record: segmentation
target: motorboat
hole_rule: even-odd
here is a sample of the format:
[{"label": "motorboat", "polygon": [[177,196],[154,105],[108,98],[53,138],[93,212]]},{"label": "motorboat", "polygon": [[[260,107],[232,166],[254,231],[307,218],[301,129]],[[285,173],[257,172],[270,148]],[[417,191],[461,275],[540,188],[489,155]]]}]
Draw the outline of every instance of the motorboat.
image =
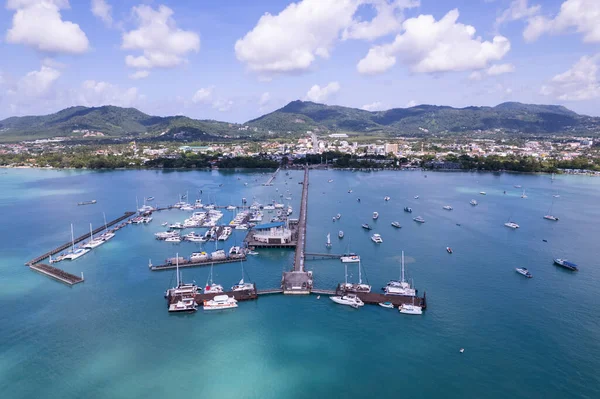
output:
[{"label": "motorboat", "polygon": [[155,235],[156,239],[160,240],[164,240],[170,237],[174,237],[179,236],[179,233],[175,231],[169,231],[165,232],[161,232],[155,233]]},{"label": "motorboat", "polygon": [[365,306],[363,302],[359,297],[354,294],[344,294],[346,295],[338,296],[331,296],[330,299],[336,303],[353,307],[353,308],[357,309],[360,307]]},{"label": "motorboat", "polygon": [[385,196],[384,199],[384,201],[389,201],[391,198],[389,196]]},{"label": "motorboat", "polygon": [[180,243],[182,241],[180,236],[176,235],[178,236],[171,236],[166,238],[165,241],[166,242],[176,243]]},{"label": "motorboat", "polygon": [[453,210],[452,206],[448,205],[444,205],[446,206],[443,206],[443,209],[451,211],[452,210]]},{"label": "motorboat", "polygon": [[478,205],[478,202],[474,199],[473,198],[470,202],[470,204],[474,206]]},{"label": "motorboat", "polygon": [[381,302],[377,304],[382,307],[387,308],[393,309],[394,307],[393,303],[389,302]]},{"label": "motorboat", "polygon": [[423,307],[412,304],[401,304],[399,308],[399,312],[403,314],[417,315],[421,315],[422,313],[422,308]]},{"label": "motorboat", "polygon": [[562,267],[569,269],[569,270],[578,271],[578,265],[565,259],[564,259],[556,258],[558,259],[554,259],[554,263]]},{"label": "motorboat", "polygon": [[377,220],[379,216],[378,212],[373,212],[373,215],[372,216],[373,220]]},{"label": "motorboat", "polygon": [[532,278],[533,277],[531,273],[529,272],[527,268],[515,268],[516,272],[528,278]]},{"label": "motorboat", "polygon": [[344,233],[341,229],[338,233],[338,238],[341,239],[344,237]]},{"label": "motorboat", "polygon": [[453,252],[452,248],[450,247],[446,247],[446,251],[450,254],[454,253]]},{"label": "motorboat", "polygon": [[191,254],[190,258],[190,262],[194,262],[192,263],[207,261],[209,260],[209,256],[206,252],[202,251],[204,252],[195,252]]},{"label": "motorboat", "polygon": [[234,297],[230,297],[227,295],[216,295],[213,299],[209,300],[205,300],[203,303],[203,310],[216,310],[229,309],[238,307],[237,301]]},{"label": "motorboat", "polygon": [[413,220],[416,222],[421,223],[425,223],[425,220],[420,216],[416,217]]},{"label": "motorboat", "polygon": [[516,229],[520,227],[517,223],[511,222],[508,222],[504,223],[505,226],[513,229]]},{"label": "motorboat", "polygon": [[192,242],[204,242],[206,241],[204,237],[204,236],[196,234],[194,233],[196,232],[191,232],[189,233],[183,237],[184,240]]},{"label": "motorboat", "polygon": [[372,229],[369,225],[365,223],[366,224],[362,224],[362,228],[367,230],[371,230]]},{"label": "motorboat", "polygon": [[408,207],[404,207],[404,211],[410,213],[412,213],[412,208]]},{"label": "motorboat", "polygon": [[383,241],[380,235],[376,233],[372,235],[371,240],[376,243],[378,244],[383,243]]},{"label": "motorboat", "polygon": [[393,280],[389,281],[387,285],[383,289],[386,295],[412,296],[416,296],[416,290],[405,280],[404,265],[404,253],[402,250],[402,256],[401,271],[400,280]]},{"label": "motorboat", "polygon": [[397,221],[395,221],[391,223],[392,226],[396,228],[401,228],[401,226],[399,222]]},{"label": "motorboat", "polygon": [[340,257],[341,262],[344,263],[353,263],[360,262],[360,256],[356,254],[352,253],[347,253],[349,254],[344,254],[344,255]]},{"label": "motorboat", "polygon": [[478,194],[482,195],[486,195],[486,192],[484,191],[482,191]]},{"label": "motorboat", "polygon": [[556,217],[551,215],[546,215],[542,218],[553,221],[557,221],[560,219]]},{"label": "motorboat", "polygon": [[182,229],[185,227],[180,223],[179,222],[169,225],[169,228],[172,229]]},{"label": "motorboat", "polygon": [[224,250],[217,250],[211,253],[211,259],[214,260],[223,260],[227,258],[226,254]]},{"label": "motorboat", "polygon": [[337,219],[339,220],[341,218],[341,214],[339,213],[335,216],[336,218]]},{"label": "motorboat", "polygon": [[419,197],[420,196],[416,195],[415,194],[414,199],[419,199]]},{"label": "motorboat", "polygon": [[194,298],[183,298],[175,302],[170,304],[168,311],[171,312],[195,312],[197,309],[197,304]]}]

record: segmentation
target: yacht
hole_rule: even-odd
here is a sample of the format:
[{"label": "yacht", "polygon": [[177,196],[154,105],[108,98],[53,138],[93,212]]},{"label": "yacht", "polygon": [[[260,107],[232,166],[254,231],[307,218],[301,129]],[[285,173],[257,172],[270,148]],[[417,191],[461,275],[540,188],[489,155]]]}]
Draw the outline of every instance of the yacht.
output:
[{"label": "yacht", "polygon": [[226,209],[231,211],[235,211],[237,208],[234,206],[230,205],[229,207],[228,205]]},{"label": "yacht", "polygon": [[373,220],[377,220],[379,216],[378,212],[373,212],[373,215],[372,216]]},{"label": "yacht", "polygon": [[232,258],[239,258],[244,256],[244,252],[242,248],[238,246],[232,246],[229,251],[229,257]]},{"label": "yacht", "polygon": [[410,213],[412,213],[412,208],[408,207],[404,207],[404,211]]},{"label": "yacht", "polygon": [[402,250],[402,254],[401,273],[400,280],[391,280],[383,289],[386,295],[415,296],[417,291],[405,280],[404,269],[404,253]]},{"label": "yacht", "polygon": [[195,252],[191,254],[190,258],[190,262],[197,263],[197,262],[201,262],[209,260],[209,257],[207,253],[203,251],[204,252]]},{"label": "yacht", "polygon": [[482,191],[478,194],[482,195],[486,195],[486,192],[484,191]]},{"label": "yacht", "polygon": [[416,217],[413,220],[416,222],[421,223],[425,223],[425,220],[420,216]]},{"label": "yacht", "polygon": [[344,233],[341,229],[338,233],[338,238],[341,239],[344,237]]},{"label": "yacht", "polygon": [[171,312],[195,312],[197,309],[197,304],[194,298],[191,297],[187,298],[183,298],[175,302],[170,304],[168,311]]},{"label": "yacht", "polygon": [[337,296],[331,296],[330,299],[336,303],[353,307],[353,308],[357,309],[360,307],[365,306],[363,302],[359,297],[354,294],[345,294],[347,295]]},{"label": "yacht", "polygon": [[384,201],[389,201],[391,198],[389,196],[385,196],[384,199]]},{"label": "yacht", "polygon": [[367,230],[371,230],[372,229],[369,225],[365,223],[366,224],[362,224],[362,228]]},{"label": "yacht", "polygon": [[73,226],[71,223],[72,248],[71,251],[68,253],[60,257],[60,260],[64,259],[71,260],[75,260],[82,256],[86,254],[91,250],[83,248],[77,248],[76,250],[74,243]]},{"label": "yacht", "polygon": [[546,215],[542,218],[553,221],[557,221],[560,219],[556,217],[551,215]]},{"label": "yacht", "polygon": [[[421,315],[422,313],[422,307],[417,305],[414,305],[414,303],[413,304],[404,304],[400,305],[399,310],[400,313],[404,314],[417,315]],[[413,302],[414,302],[414,298],[413,297]]]},{"label": "yacht", "polygon": [[214,260],[223,260],[227,258],[226,254],[224,250],[217,250],[211,253],[211,259]]},{"label": "yacht", "polygon": [[[179,270],[179,263],[180,257],[176,254],[175,260],[176,268],[177,284],[174,288],[168,289],[165,293],[165,298],[174,297],[178,296],[182,298],[195,298],[197,291],[197,287],[195,283],[182,283],[181,276]],[[167,262],[171,263],[173,259],[172,258],[167,260]]]},{"label": "yacht", "polygon": [[452,206],[448,205],[444,205],[446,206],[443,206],[443,209],[451,211],[452,210],[453,210]]},{"label": "yacht", "polygon": [[391,223],[392,226],[396,228],[401,228],[401,226],[399,222],[397,221],[395,221]]},{"label": "yacht", "polygon": [[528,278],[532,278],[533,277],[531,273],[529,272],[527,268],[515,268],[516,272]]},{"label": "yacht", "polygon": [[252,283],[246,283],[245,284],[244,279],[241,279],[238,284],[235,285],[231,287],[232,291],[236,292],[239,291],[243,291],[254,290],[254,284]]},{"label": "yacht", "polygon": [[473,198],[470,202],[470,204],[474,206],[478,205],[478,202],[474,199]]},{"label": "yacht", "polygon": [[184,236],[183,239],[187,241],[194,242],[204,242],[206,241],[202,235],[195,234],[195,232],[190,232],[190,233]]},{"label": "yacht", "polygon": [[179,222],[169,225],[169,228],[172,229],[182,229],[185,227],[180,223]]},{"label": "yacht", "polygon": [[96,238],[93,237],[92,225],[90,222],[90,240],[85,244],[83,246],[84,249],[93,249],[101,245],[106,241],[100,237],[100,236]]},{"label": "yacht", "polygon": [[414,199],[419,199],[419,197],[420,196],[416,195],[415,194]]},{"label": "yacht", "polygon": [[447,252],[450,254],[454,253],[452,252],[454,251],[450,248],[452,247],[446,247]]},{"label": "yacht", "polygon": [[378,244],[383,243],[383,241],[380,235],[376,233],[372,235],[371,240],[376,243]]},{"label": "yacht", "polygon": [[166,242],[176,243],[180,243],[182,241],[180,236],[176,235],[178,236],[171,236],[166,238],[165,241]]},{"label": "yacht", "polygon": [[356,254],[352,253],[347,253],[340,257],[340,259],[342,263],[351,263],[360,262],[360,256]]},{"label": "yacht", "polygon": [[211,269],[210,274],[205,287],[203,291],[205,293],[203,294],[216,293],[222,293],[224,290],[222,286],[223,285],[215,284],[213,281],[213,266],[211,263]]},{"label": "yacht", "polygon": [[505,226],[513,229],[516,229],[520,227],[517,223],[511,222],[509,221],[504,224]]},{"label": "yacht", "polygon": [[236,308],[238,307],[237,301],[234,297],[230,297],[227,295],[216,295],[213,299],[209,300],[205,300],[203,303],[203,310],[216,310]]},{"label": "yacht", "polygon": [[578,267],[575,263],[569,262],[569,261],[565,259],[561,259],[557,258],[558,259],[554,259],[554,263],[562,267],[569,269],[569,270],[578,271]]},{"label": "yacht", "polygon": [[380,304],[378,305],[385,308],[389,308],[393,309],[394,307],[393,303],[391,302],[381,302],[377,304]]},{"label": "yacht", "polygon": [[174,237],[179,236],[179,233],[175,231],[170,231],[166,232],[161,232],[155,233],[155,235],[156,239],[160,240],[164,240],[170,237]]},{"label": "yacht", "polygon": [[358,284],[348,283],[347,265],[345,265],[345,283],[340,285],[341,289],[346,292],[352,292],[356,293],[358,292],[362,292],[366,293],[371,292],[371,286],[367,284],[363,284],[362,279],[361,268],[361,264],[359,261],[358,271],[359,269],[359,280]]},{"label": "yacht", "polygon": [[165,222],[160,225],[163,226],[163,227],[168,225],[168,222]]}]

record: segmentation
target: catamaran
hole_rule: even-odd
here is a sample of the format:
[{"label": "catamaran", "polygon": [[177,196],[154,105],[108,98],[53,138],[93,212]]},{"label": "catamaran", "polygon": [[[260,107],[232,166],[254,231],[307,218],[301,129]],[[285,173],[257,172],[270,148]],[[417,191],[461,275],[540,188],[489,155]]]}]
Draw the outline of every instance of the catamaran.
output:
[{"label": "catamaran", "polygon": [[76,249],[74,243],[73,226],[71,223],[71,225],[72,247],[71,252],[67,253],[66,255],[62,256],[62,259],[73,260],[75,260],[82,256],[86,254],[90,251],[89,249],[81,248]]},{"label": "catamaran", "polygon": [[217,295],[211,300],[205,300],[203,303],[203,310],[218,310],[236,308],[238,307],[237,301],[234,297],[230,297],[227,295]]},{"label": "catamaran", "polygon": [[383,241],[380,234],[375,233],[375,234],[372,235],[371,239],[374,243],[379,244],[383,243]]},{"label": "catamaran", "polygon": [[340,285],[340,287],[343,291],[350,292],[371,292],[371,286],[367,284],[362,284],[361,264],[359,260],[359,265],[358,269],[359,271],[359,280],[358,284],[348,283],[347,265],[345,265],[345,283]]},{"label": "catamaran", "polygon": [[244,280],[244,274],[243,261],[241,261],[242,274],[242,278],[239,282],[239,283],[235,285],[231,288],[233,292],[240,291],[245,291],[254,290],[254,284],[252,283],[245,283]]},{"label": "catamaran", "polygon": [[404,304],[400,305],[399,310],[400,313],[404,314],[417,315],[421,315],[422,313],[422,307],[414,304],[414,297],[413,295],[412,304]]},{"label": "catamaran", "polygon": [[383,288],[385,294],[389,295],[412,296],[416,296],[416,290],[405,280],[404,265],[404,253],[402,250],[402,254],[401,273],[400,280],[392,280],[388,282],[387,286]]},{"label": "catamaran", "polygon": [[206,285],[204,289],[204,294],[213,293],[222,293],[224,290],[222,286],[223,285],[215,284],[213,281],[213,264],[211,264],[211,268],[209,277],[207,281]]}]

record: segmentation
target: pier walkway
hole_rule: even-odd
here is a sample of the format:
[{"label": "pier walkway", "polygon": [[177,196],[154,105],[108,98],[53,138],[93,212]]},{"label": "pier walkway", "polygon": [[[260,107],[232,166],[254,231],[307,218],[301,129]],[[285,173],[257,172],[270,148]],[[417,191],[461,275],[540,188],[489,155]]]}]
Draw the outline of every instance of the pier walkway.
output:
[{"label": "pier walkway", "polygon": [[281,168],[276,168],[278,169],[274,172],[266,183],[263,183],[263,186],[271,186],[274,179],[275,179]]},{"label": "pier walkway", "polygon": [[338,254],[320,253],[305,253],[305,259],[309,258],[309,257],[313,259],[340,259],[340,258],[345,255]]},{"label": "pier walkway", "polygon": [[29,265],[30,269],[31,269],[46,275],[59,281],[69,285],[73,285],[84,281],[83,274],[80,277],[43,263],[36,264]]},{"label": "pier walkway", "polygon": [[[180,261],[178,265],[179,268],[197,267],[215,265],[243,261],[247,260],[246,256],[242,256],[244,257],[230,258],[218,260],[209,260],[200,262]],[[156,271],[176,269],[177,265],[176,263],[166,263],[168,264],[156,265],[150,265],[149,268],[152,271]]]}]

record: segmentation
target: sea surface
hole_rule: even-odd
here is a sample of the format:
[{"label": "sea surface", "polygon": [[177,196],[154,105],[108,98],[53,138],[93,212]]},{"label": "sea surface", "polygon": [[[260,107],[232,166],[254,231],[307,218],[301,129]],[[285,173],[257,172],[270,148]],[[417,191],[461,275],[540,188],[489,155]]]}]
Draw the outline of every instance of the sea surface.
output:
[{"label": "sea surface", "polygon": [[[270,187],[262,186],[269,174],[252,171],[74,171],[0,170],[0,394],[2,398],[239,398],[600,398],[600,179],[592,177],[474,173],[310,171],[307,238],[307,252],[325,253],[326,234],[331,232],[331,253],[356,252],[362,256],[363,277],[377,290],[399,276],[401,251],[405,253],[407,274],[421,294],[426,291],[429,306],[422,316],[401,315],[398,311],[369,305],[357,310],[335,304],[325,296],[266,296],[229,311],[183,315],[168,314],[163,292],[174,283],[174,271],[151,272],[148,268],[149,259],[156,265],[172,255],[214,250],[214,243],[175,245],[154,240],[153,233],[166,229],[159,224],[184,220],[188,212],[177,210],[158,212],[148,226],[131,225],[119,231],[113,240],[75,261],[58,263],[62,269],[85,276],[85,283],[70,287],[28,269],[24,262],[69,240],[71,222],[77,236],[103,224],[103,211],[109,221],[143,204],[143,197],[155,196],[154,205],[174,204],[181,194],[222,205],[240,204],[242,197],[266,202],[290,195],[296,217],[299,211],[302,171],[281,172]],[[289,250],[261,250],[242,266],[246,281],[254,281],[260,289],[279,287],[282,271],[290,269],[294,253]],[[344,279],[344,265],[338,260],[307,260],[307,268],[314,271],[316,288],[332,289]],[[214,281],[229,288],[242,277],[240,263],[214,266]],[[184,281],[206,282],[209,268],[182,269]],[[578,273],[553,266],[553,257],[565,257],[581,265]],[[223,247],[241,243],[246,232],[237,230]],[[515,267],[528,267],[535,277],[529,280],[515,272]],[[349,265],[349,281],[358,280],[357,264]],[[369,240],[372,233],[380,233],[385,241],[379,246]],[[550,209],[561,221],[551,222],[542,218]],[[510,219],[522,226],[515,231],[502,225]],[[77,202],[96,199],[96,205],[76,206]],[[374,225],[372,232],[361,229],[362,222]],[[421,215],[427,223],[417,224],[411,218]],[[390,222],[399,221],[403,228],[394,230]],[[404,205],[414,208],[412,215],[403,211]],[[381,215],[376,222],[370,217],[375,210]],[[224,210],[226,223],[234,213]],[[337,236],[339,229],[346,234],[341,241]],[[446,204],[453,206],[452,212],[441,208]],[[338,212],[341,220],[331,221]]]}]

